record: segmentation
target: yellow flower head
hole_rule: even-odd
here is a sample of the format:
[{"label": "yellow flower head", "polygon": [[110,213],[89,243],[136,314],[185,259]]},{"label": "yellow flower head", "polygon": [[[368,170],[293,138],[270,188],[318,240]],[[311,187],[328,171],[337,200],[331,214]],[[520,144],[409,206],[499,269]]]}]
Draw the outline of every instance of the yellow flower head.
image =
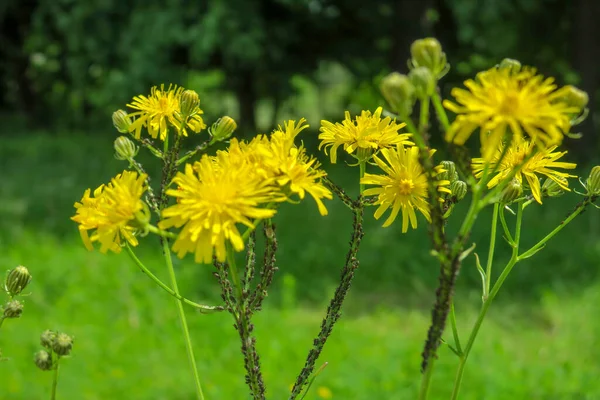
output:
[{"label": "yellow flower head", "polygon": [[[523,177],[525,177],[534,198],[538,203],[542,203],[542,194],[538,175],[543,175],[554,181],[564,190],[569,190],[567,178],[577,177],[567,173],[553,170],[557,168],[562,169],[572,169],[576,168],[576,163],[558,162],[557,160],[564,156],[568,152],[554,152],[558,146],[553,146],[536,152],[531,155],[536,149],[533,142],[525,140],[519,141],[513,138],[513,142],[507,150],[499,165],[498,162],[501,158],[505,145],[501,143],[494,153],[491,160],[489,161],[488,170],[492,170],[497,169],[497,174],[487,183],[488,189],[496,186],[506,178],[527,159],[524,164],[514,177],[519,183],[523,184]],[[482,158],[477,158],[472,160],[472,167],[476,177],[478,178],[482,176],[487,161]]]},{"label": "yellow flower head", "polygon": [[167,195],[177,198],[177,204],[169,207],[162,212],[163,219],[159,224],[161,230],[173,227],[182,228],[173,246],[173,250],[182,258],[188,252],[195,253],[196,262],[210,263],[214,252],[219,261],[226,261],[226,241],[229,241],[236,251],[244,250],[243,238],[237,228],[237,223],[253,228],[253,219],[263,219],[272,217],[276,211],[263,207],[274,200],[274,195],[268,181],[252,179],[251,164],[241,162],[233,167],[228,153],[220,150],[215,157],[205,155],[193,168],[190,164],[186,164],[184,173],[177,173],[173,181],[179,188],[167,190]]},{"label": "yellow flower head", "polygon": [[297,124],[291,120],[286,122],[283,127],[279,127],[270,136],[269,154],[264,154],[264,163],[271,172],[276,183],[288,199],[295,193],[301,200],[305,198],[305,193],[309,193],[316,202],[321,215],[327,215],[327,210],[321,199],[325,198],[332,199],[332,193],[321,183],[320,179],[326,176],[326,172],[320,169],[320,163],[313,157],[307,155],[304,146],[296,147],[294,143],[295,137],[308,126],[302,118]]},{"label": "yellow flower head", "polygon": [[[367,196],[374,195],[379,196],[374,204],[379,206],[375,213],[375,218],[378,219],[392,206],[391,214],[382,226],[388,227],[396,218],[401,210],[403,219],[402,228],[403,233],[407,232],[409,221],[414,230],[417,226],[415,209],[419,210],[429,221],[430,215],[428,200],[428,184],[427,177],[419,161],[419,149],[415,147],[406,147],[399,145],[394,149],[382,149],[381,153],[387,162],[374,155],[374,160],[386,175],[366,174],[361,180],[362,184],[379,186],[365,190],[363,194]],[[447,179],[436,182],[439,192],[451,193],[447,187],[450,183]],[[443,171],[437,167],[438,173]]]},{"label": "yellow flower head", "polygon": [[558,90],[553,78],[546,78],[536,73],[535,69],[525,68],[518,70],[507,68],[492,68],[477,75],[475,80],[468,80],[464,82],[468,90],[456,88],[451,92],[457,103],[445,100],[443,106],[458,115],[446,133],[446,140],[460,145],[464,144],[474,131],[479,127],[481,136],[482,156],[489,161],[504,138],[508,127],[519,141],[526,135],[542,149],[554,145],[559,145],[571,127],[571,116],[581,111],[576,107],[567,105],[564,101],[564,88]]},{"label": "yellow flower head", "polygon": [[184,88],[170,85],[166,91],[163,84],[159,87],[153,87],[149,96],[140,95],[134,97],[132,102],[126,106],[139,111],[129,114],[129,117],[136,117],[135,121],[129,126],[129,132],[134,132],[135,138],[139,139],[141,135],[141,130],[143,126],[147,127],[149,135],[153,138],[160,137],[164,142],[170,125],[180,135],[187,136],[187,129],[197,133],[206,127],[201,116],[203,112],[201,109],[197,108],[193,114],[184,119],[181,112],[181,98]]},{"label": "yellow flower head", "polygon": [[[134,223],[137,217],[144,209],[144,202],[140,199],[147,188],[145,184],[147,175],[129,171],[125,171],[111,180],[109,184],[98,187],[94,192],[94,197],[90,196],[91,189],[86,190],[81,202],[75,203],[76,213],[71,219],[79,224],[79,229],[84,243],[89,250],[93,249],[92,242],[98,241],[101,245],[100,251],[104,253],[110,250],[119,254],[123,238],[133,246],[137,246],[138,242],[134,234],[139,227]],[[88,230],[96,230],[90,237]]]},{"label": "yellow flower head", "polygon": [[357,151],[356,157],[360,159],[368,159],[375,153],[381,149],[392,147],[399,144],[412,145],[413,143],[408,140],[411,134],[399,134],[398,131],[406,125],[403,123],[398,123],[389,117],[381,118],[382,108],[379,106],[373,114],[369,111],[362,111],[361,115],[356,117],[354,121],[350,118],[350,113],[346,111],[344,121],[334,124],[325,120],[321,121],[321,126],[319,138],[321,141],[319,148],[325,147],[325,152],[329,148],[332,163],[336,163],[337,157],[337,150],[339,146],[343,146],[343,148],[348,154],[352,154]]}]

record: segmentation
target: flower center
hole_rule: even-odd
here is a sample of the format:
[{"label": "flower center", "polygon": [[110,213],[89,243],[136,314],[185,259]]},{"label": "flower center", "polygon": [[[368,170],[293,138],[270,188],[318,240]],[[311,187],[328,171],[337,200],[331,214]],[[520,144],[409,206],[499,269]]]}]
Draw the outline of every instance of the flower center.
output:
[{"label": "flower center", "polygon": [[506,116],[514,116],[519,108],[519,100],[517,95],[513,93],[507,93],[501,103],[498,110],[499,114]]},{"label": "flower center", "polygon": [[404,195],[408,195],[411,194],[414,187],[415,186],[412,180],[413,179],[401,179],[399,185],[399,190],[400,194]]}]

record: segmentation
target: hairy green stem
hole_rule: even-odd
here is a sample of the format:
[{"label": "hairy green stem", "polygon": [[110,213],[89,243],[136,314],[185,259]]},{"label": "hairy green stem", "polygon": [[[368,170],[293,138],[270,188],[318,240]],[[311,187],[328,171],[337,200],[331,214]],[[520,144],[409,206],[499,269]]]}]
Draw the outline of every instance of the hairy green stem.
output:
[{"label": "hairy green stem", "polygon": [[495,244],[497,228],[497,224],[500,204],[495,202],[494,206],[492,220],[490,238],[490,243],[487,262],[486,269],[486,277],[485,286],[486,290],[484,295],[489,293],[491,284],[491,276],[493,260],[495,249]]},{"label": "hairy green stem", "polygon": [[435,110],[439,120],[444,130],[447,131],[450,127],[449,120],[442,103],[441,98],[437,90],[433,95],[431,99]]},{"label": "hairy green stem", "polygon": [[[191,369],[194,377],[197,396],[198,400],[204,400],[204,397],[196,364],[192,345],[188,327],[187,321],[183,307],[183,300],[176,298],[177,309],[184,337],[187,352]],[[180,296],[170,250],[168,241],[165,239],[161,239],[163,249],[163,253],[167,267],[173,291],[176,296]]]},{"label": "hairy green stem", "polygon": [[460,356],[461,353],[462,355],[462,349],[460,341],[459,336],[456,320],[455,309],[454,302],[451,303],[450,316],[452,329],[456,350]]},{"label": "hairy green stem", "polygon": [[58,381],[59,371],[59,362],[60,358],[58,358],[54,367],[53,378],[53,380],[51,390],[51,400],[55,400],[56,398],[56,394]]}]

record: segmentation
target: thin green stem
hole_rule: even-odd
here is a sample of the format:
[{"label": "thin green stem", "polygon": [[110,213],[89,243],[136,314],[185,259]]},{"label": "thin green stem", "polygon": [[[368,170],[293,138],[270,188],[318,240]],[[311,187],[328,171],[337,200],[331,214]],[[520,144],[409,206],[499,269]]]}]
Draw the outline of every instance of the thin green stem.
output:
[{"label": "thin green stem", "polygon": [[454,302],[451,303],[450,313],[450,317],[453,335],[456,349],[456,353],[460,356],[462,355],[462,349],[459,337],[459,335],[456,321],[455,310]]},{"label": "thin green stem", "polygon": [[177,235],[171,232],[162,230],[155,226],[151,225],[147,225],[146,227],[147,231],[158,235],[164,238],[168,238],[173,239],[177,238]]},{"label": "thin green stem", "polygon": [[537,243],[518,257],[520,260],[529,257],[539,250],[547,242],[559,232],[567,225],[577,216],[583,211],[589,202],[590,201],[586,199],[559,225],[552,231]]},{"label": "thin green stem", "polygon": [[423,376],[421,380],[421,387],[420,387],[418,400],[426,400],[428,396],[429,390],[429,383],[430,383],[433,371],[433,367],[436,360],[436,358],[432,358],[429,362],[427,367],[423,373]]},{"label": "thin green stem", "polygon": [[[204,397],[196,364],[192,345],[188,327],[187,321],[183,307],[183,301],[180,299],[176,299],[176,303],[179,317],[181,324],[191,369],[194,377],[198,400],[204,400]],[[170,250],[168,241],[166,239],[162,239],[163,254],[166,262],[174,294],[180,296]]]},{"label": "thin green stem", "polygon": [[428,128],[429,120],[429,104],[430,102],[429,97],[425,97],[427,98],[421,100],[421,103],[419,119],[419,132],[423,135],[424,135]]},{"label": "thin green stem", "polygon": [[485,293],[489,293],[490,288],[491,284],[491,279],[492,267],[495,249],[496,234],[497,230],[497,224],[500,204],[495,202],[493,212],[491,228],[490,239],[490,243],[487,262],[486,269],[486,280],[485,285],[486,289]]},{"label": "thin green stem", "polygon": [[443,106],[440,95],[436,91],[433,95],[431,99],[435,110],[439,120],[444,130],[447,131],[450,127],[449,119]]},{"label": "thin green stem", "polygon": [[365,186],[362,182],[362,178],[364,177],[366,170],[366,162],[364,161],[360,161],[359,164],[359,171],[360,177],[359,175],[360,184],[359,189],[360,187],[360,196],[364,192]]},{"label": "thin green stem", "polygon": [[5,317],[3,316],[1,317],[0,318],[0,328],[1,328],[5,319]]},{"label": "thin green stem", "polygon": [[175,298],[189,305],[198,309],[204,313],[208,313],[218,311],[222,311],[224,307],[216,306],[212,306],[202,305],[194,302],[176,293],[164,283],[149,270],[137,256],[132,249],[127,243],[126,247],[129,255],[134,262],[140,269],[146,275],[162,289]]},{"label": "thin green stem", "polygon": [[415,136],[419,136],[419,131],[417,128],[415,124],[410,117],[405,117],[407,118],[403,118],[403,120],[406,124],[407,127],[410,132],[408,132],[413,134],[413,139]]},{"label": "thin green stem", "polygon": [[514,242],[514,240],[506,222],[504,211],[504,205],[501,205],[502,209],[501,211],[500,209],[500,219],[503,229],[506,238],[512,246]]},{"label": "thin green stem", "polygon": [[484,319],[491,304],[498,292],[514,266],[519,261],[518,254],[518,249],[521,232],[523,209],[522,204],[519,202],[516,221],[515,234],[515,245],[513,249],[512,255],[509,261],[491,290],[489,296],[484,302],[480,312],[472,330],[467,343],[465,347],[463,355],[460,360],[451,397],[451,400],[457,400],[466,362]]},{"label": "thin green stem", "polygon": [[239,277],[235,260],[235,254],[232,246],[227,244],[227,260],[230,272],[234,285],[236,288],[237,295],[240,302],[244,299],[242,298],[243,292],[240,278]]},{"label": "thin green stem", "polygon": [[59,357],[56,361],[56,366],[55,364],[53,375],[53,379],[51,391],[51,400],[55,400],[56,398],[57,385],[58,381],[59,371],[59,362],[60,358]]}]

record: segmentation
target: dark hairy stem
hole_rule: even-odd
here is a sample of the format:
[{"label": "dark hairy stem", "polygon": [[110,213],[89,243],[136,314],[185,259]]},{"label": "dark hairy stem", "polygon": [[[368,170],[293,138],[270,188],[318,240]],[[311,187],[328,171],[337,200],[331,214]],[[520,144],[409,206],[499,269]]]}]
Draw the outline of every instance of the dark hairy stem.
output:
[{"label": "dark hairy stem", "polygon": [[277,242],[275,226],[269,219],[263,223],[263,231],[265,239],[265,250],[262,270],[260,272],[260,280],[255,289],[250,295],[248,301],[248,307],[253,313],[261,309],[262,303],[269,293],[267,291],[271,284],[275,273],[278,269],[276,266],[276,253],[278,244]]},{"label": "dark hairy stem", "polygon": [[308,355],[304,366],[297,378],[289,398],[289,400],[294,400],[302,391],[314,370],[315,364],[326,342],[332,331],[335,324],[341,316],[341,309],[346,296],[350,288],[355,272],[359,265],[357,257],[360,243],[364,233],[362,224],[364,211],[362,199],[360,197],[352,206],[354,214],[353,226],[353,230],[349,244],[350,246],[343,269],[342,268],[340,282],[329,305],[325,316],[322,322],[320,331],[317,336],[313,341],[313,346]]}]

